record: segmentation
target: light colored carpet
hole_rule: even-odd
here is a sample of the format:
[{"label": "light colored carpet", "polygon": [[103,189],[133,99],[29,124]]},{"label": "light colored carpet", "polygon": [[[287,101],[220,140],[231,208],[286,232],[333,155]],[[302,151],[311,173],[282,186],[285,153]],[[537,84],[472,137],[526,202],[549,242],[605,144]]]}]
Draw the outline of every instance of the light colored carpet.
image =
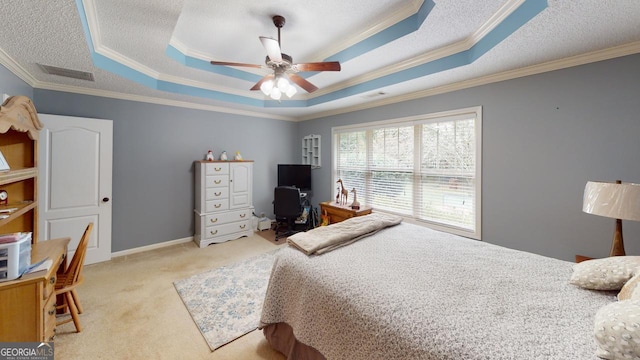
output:
[{"label": "light colored carpet", "polygon": [[212,352],[196,326],[174,287],[172,282],[218,267],[234,263],[276,249],[281,245],[275,245],[259,236],[253,236],[213,245],[201,249],[191,242],[132,255],[119,257],[107,262],[86,266],[84,270],[84,283],[77,289],[85,312],[79,316],[84,330],[77,334],[71,322],[58,327],[55,343],[55,359],[209,359],[213,360],[242,359],[266,359],[283,360],[284,356],[270,348],[261,332],[256,330]]},{"label": "light colored carpet", "polygon": [[279,239],[277,242],[275,239],[275,231],[272,229],[267,229],[269,230],[258,231],[254,234],[256,234],[276,245],[281,245],[287,242],[285,238]]},{"label": "light colored carpet", "polygon": [[256,329],[259,323],[263,302],[277,249],[242,261],[217,268],[174,282],[174,286],[212,351]]}]

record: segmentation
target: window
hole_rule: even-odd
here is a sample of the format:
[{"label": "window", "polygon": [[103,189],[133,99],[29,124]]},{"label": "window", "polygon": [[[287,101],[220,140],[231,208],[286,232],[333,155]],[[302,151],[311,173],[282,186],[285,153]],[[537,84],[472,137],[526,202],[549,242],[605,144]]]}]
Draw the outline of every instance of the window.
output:
[{"label": "window", "polygon": [[386,121],[333,128],[333,182],[341,178],[349,191],[355,187],[359,201],[379,210],[394,213],[429,224],[435,228],[473,238],[480,239],[481,231],[481,107],[466,109]]}]

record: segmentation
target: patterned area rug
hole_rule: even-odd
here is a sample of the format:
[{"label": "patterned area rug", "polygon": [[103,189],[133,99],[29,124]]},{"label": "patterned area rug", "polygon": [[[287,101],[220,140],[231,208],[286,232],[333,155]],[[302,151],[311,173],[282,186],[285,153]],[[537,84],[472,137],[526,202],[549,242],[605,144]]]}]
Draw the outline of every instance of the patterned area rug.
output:
[{"label": "patterned area rug", "polygon": [[212,351],[256,329],[258,325],[271,270],[277,250],[253,257],[243,261],[218,268],[174,282],[174,286]]}]

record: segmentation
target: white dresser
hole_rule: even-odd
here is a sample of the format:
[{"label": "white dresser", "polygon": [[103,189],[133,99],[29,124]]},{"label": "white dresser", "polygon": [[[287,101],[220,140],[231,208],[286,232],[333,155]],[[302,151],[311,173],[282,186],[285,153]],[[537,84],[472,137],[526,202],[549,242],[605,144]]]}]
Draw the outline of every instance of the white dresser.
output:
[{"label": "white dresser", "polygon": [[253,234],[252,221],[252,216],[254,208],[252,204],[252,195],[253,179],[252,175],[253,161],[195,161],[195,232],[194,240],[201,248],[213,243],[219,243]]}]

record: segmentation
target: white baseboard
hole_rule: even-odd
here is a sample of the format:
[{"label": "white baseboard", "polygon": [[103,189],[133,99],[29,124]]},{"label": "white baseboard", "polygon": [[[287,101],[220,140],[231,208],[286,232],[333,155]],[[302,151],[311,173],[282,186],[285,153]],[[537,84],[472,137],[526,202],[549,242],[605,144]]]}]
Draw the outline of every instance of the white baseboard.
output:
[{"label": "white baseboard", "polygon": [[129,255],[147,251],[161,248],[188,242],[193,241],[193,237],[185,237],[187,238],[178,239],[150,245],[131,249],[123,250],[124,251],[115,252],[111,254],[112,258],[117,257]]}]

